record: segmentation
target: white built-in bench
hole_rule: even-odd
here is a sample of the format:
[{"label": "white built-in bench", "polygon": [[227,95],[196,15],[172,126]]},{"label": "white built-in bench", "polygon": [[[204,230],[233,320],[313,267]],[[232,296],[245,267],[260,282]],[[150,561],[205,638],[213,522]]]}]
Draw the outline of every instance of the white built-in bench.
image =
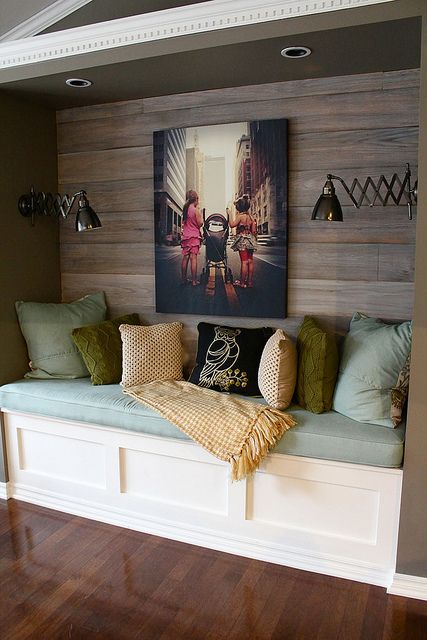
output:
[{"label": "white built-in bench", "polygon": [[0,397],[6,440],[9,479],[7,487],[8,496],[79,515],[191,543],[286,565],[386,586],[391,584],[394,572],[400,501],[404,431],[404,426],[395,429],[359,423],[334,412],[314,415],[296,406],[289,409],[299,424],[285,435],[252,478],[234,483],[230,482],[228,465],[215,458],[193,442],[173,425],[123,393],[119,385],[95,386],[87,378],[75,380],[23,380],[0,387]]}]

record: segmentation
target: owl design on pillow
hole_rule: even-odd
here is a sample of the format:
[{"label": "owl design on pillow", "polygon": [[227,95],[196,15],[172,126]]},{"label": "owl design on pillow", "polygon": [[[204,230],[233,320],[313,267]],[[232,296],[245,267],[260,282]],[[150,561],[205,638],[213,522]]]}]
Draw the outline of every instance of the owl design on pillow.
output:
[{"label": "owl design on pillow", "polygon": [[216,384],[221,387],[221,380],[228,371],[233,368],[239,356],[240,348],[235,338],[241,333],[241,329],[236,329],[225,327],[215,326],[214,330],[215,334],[213,339],[208,348],[206,355],[205,363],[200,374],[199,386],[207,387],[211,387]]}]

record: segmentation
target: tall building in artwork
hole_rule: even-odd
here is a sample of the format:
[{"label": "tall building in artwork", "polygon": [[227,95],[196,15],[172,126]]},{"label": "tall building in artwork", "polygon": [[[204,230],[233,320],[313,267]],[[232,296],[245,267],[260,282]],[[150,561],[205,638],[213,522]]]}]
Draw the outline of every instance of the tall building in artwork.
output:
[{"label": "tall building in artwork", "polygon": [[249,135],[242,135],[236,143],[235,177],[235,196],[238,197],[244,194],[251,194],[251,139]]},{"label": "tall building in artwork", "polygon": [[198,140],[197,135],[195,136],[194,147],[186,148],[186,191],[191,189],[196,191],[198,193],[200,202],[204,202],[204,155],[200,150],[198,146]]},{"label": "tall building in artwork", "polygon": [[183,128],[154,132],[153,149],[154,173],[154,201],[155,223],[155,239],[157,244],[178,244],[180,240],[182,224],[182,211],[185,200],[186,184],[186,132]]},{"label": "tall building in artwork", "polygon": [[204,197],[200,199],[201,208],[205,208],[207,216],[213,213],[220,213],[224,215],[226,209],[225,176],[225,158],[216,156],[204,156]]},{"label": "tall building in artwork", "polygon": [[254,121],[250,123],[251,179],[251,187],[252,211],[257,221],[258,233],[275,235],[286,241],[287,176],[287,120],[267,120],[265,121]]}]

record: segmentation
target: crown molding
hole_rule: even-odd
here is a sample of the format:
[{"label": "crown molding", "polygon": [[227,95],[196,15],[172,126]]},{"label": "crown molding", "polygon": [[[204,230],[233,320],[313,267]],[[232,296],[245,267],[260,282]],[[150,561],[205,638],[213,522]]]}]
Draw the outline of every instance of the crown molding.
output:
[{"label": "crown molding", "polygon": [[0,69],[40,63],[56,59],[81,55],[103,50],[173,38],[262,23],[345,9],[349,9],[395,1],[396,0],[270,0],[266,2],[258,0],[211,0],[198,4],[179,7],[100,23],[42,35],[31,38],[0,43]]},{"label": "crown molding", "polygon": [[43,9],[5,33],[0,36],[0,42],[20,39],[36,35],[45,29],[53,25],[93,0],[58,0]]}]

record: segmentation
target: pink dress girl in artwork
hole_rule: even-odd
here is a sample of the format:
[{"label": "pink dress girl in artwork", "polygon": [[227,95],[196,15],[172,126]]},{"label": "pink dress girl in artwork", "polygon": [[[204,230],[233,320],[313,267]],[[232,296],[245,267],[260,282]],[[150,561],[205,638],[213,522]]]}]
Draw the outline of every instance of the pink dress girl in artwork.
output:
[{"label": "pink dress girl in artwork", "polygon": [[189,190],[186,195],[186,201],[183,208],[183,224],[181,238],[182,255],[181,272],[182,283],[186,285],[187,281],[188,264],[190,261],[191,273],[191,284],[195,286],[201,283],[197,279],[197,257],[199,253],[202,239],[200,229],[203,224],[203,219],[200,211],[198,202],[199,200],[197,192],[193,190]]}]

